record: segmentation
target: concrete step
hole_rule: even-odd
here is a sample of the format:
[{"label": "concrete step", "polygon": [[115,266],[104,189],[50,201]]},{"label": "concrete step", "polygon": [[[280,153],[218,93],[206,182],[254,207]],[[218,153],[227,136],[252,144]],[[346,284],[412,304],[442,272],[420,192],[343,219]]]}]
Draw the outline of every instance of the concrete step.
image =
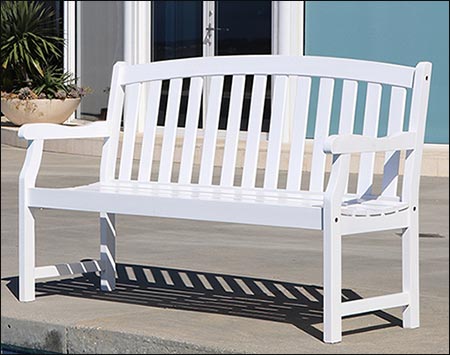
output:
[{"label": "concrete step", "polygon": [[[432,176],[449,177],[449,146],[442,144],[425,144],[424,149],[422,168],[422,176]],[[100,156],[102,147],[103,139],[99,138],[92,138],[90,139],[64,140],[53,140],[45,142],[44,149],[46,151],[92,156]],[[25,148],[27,143],[17,137],[18,127],[12,125],[7,122],[6,118],[2,118],[1,135],[1,142],[8,145]],[[222,164],[225,140],[225,135],[219,131],[215,159],[215,165],[218,166]],[[260,153],[258,159],[258,168],[263,169],[265,165],[267,149],[267,134],[263,134],[260,146]],[[183,129],[178,129],[175,149],[174,154],[174,163],[180,163],[181,155],[183,140]],[[305,146],[304,171],[310,171],[312,156],[313,141],[308,139]],[[242,168],[245,154],[245,140],[241,139],[238,146],[237,159],[236,164],[237,168]],[[289,159],[289,146],[286,144],[282,146],[282,151],[280,165],[280,170],[287,170]],[[157,133],[156,140],[156,148],[154,154],[155,160],[158,161],[161,154],[161,150],[163,134],[162,127]],[[384,153],[376,154],[375,169],[376,174],[383,174]],[[134,159],[139,159],[142,147],[142,134],[138,133],[136,139],[134,155]],[[202,137],[197,138],[196,147],[196,152],[194,158],[194,163],[199,164],[201,159]],[[359,169],[359,157],[356,156],[352,159],[350,168],[352,173],[357,173]],[[65,124],[75,126],[88,124],[90,121],[75,120],[74,123]],[[327,156],[327,172],[331,165],[331,157]],[[403,166],[403,158],[401,161],[400,172],[402,172]],[[122,142],[123,135],[119,136]],[[245,132],[241,136],[245,138]]]}]

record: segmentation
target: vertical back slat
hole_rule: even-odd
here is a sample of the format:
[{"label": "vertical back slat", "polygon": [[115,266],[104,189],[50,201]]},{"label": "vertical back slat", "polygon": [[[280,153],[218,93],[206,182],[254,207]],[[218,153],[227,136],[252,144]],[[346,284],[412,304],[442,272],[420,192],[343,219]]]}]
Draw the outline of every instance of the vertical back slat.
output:
[{"label": "vertical back slat", "polygon": [[287,93],[288,77],[286,76],[274,76],[274,79],[271,116],[269,134],[264,182],[264,188],[273,189],[277,189],[279,171],[279,167],[281,155],[281,148],[286,106]]},{"label": "vertical back slat", "polygon": [[355,114],[356,106],[357,94],[358,84],[356,81],[344,80],[343,86],[340,115],[339,126],[339,134],[352,134],[353,132]]},{"label": "vertical back slat", "polygon": [[141,82],[127,86],[125,90],[126,94],[125,99],[124,124],[124,131],[121,157],[119,173],[119,180],[131,180],[133,161],[136,132],[139,108],[141,87]]},{"label": "vertical back slat", "polygon": [[[382,84],[369,83],[367,86],[366,102],[365,107],[364,119],[363,136],[377,137],[381,102],[382,88]],[[357,190],[357,194],[361,196],[366,195],[372,195],[372,190],[374,170],[375,153],[362,153],[360,157],[360,163]]]},{"label": "vertical back slat", "polygon": [[111,89],[108,100],[108,105],[107,122],[111,129],[111,136],[105,139],[102,150],[102,154],[100,172],[100,181],[104,182],[115,179],[115,175],[117,160],[118,149],[120,133],[120,128],[124,104],[124,96],[125,94],[124,89],[121,84],[121,78],[127,65],[123,62],[117,62],[113,68],[111,83]]},{"label": "vertical back slat", "polygon": [[[342,94],[340,115],[339,124],[339,134],[353,134],[356,107],[358,84],[356,81],[344,80],[343,85],[343,89]],[[348,178],[347,176],[346,186],[344,191],[348,192]]]},{"label": "vertical back slat", "polygon": [[183,80],[180,78],[170,80],[169,93],[167,104],[167,109],[166,113],[164,131],[160,162],[158,181],[164,183],[170,183],[173,164],[173,158],[175,146],[176,133],[179,113],[179,109],[182,89],[182,84]]},{"label": "vertical back slat", "polygon": [[222,76],[213,76],[211,80],[210,92],[208,98],[208,103],[206,119],[204,133],[204,137],[200,169],[199,180],[199,184],[204,185],[210,185],[212,182],[217,134],[222,97],[222,93],[224,77]]},{"label": "vertical back slat", "polygon": [[[405,88],[396,87],[392,87],[390,104],[389,113],[388,130],[387,134],[390,135],[401,132],[403,129],[403,125],[405,112],[406,96],[407,92]],[[395,151],[391,152],[387,152],[385,156],[383,180],[382,183],[382,196],[396,196],[397,194],[398,177],[400,158],[400,151]]]},{"label": "vertical back slat", "polygon": [[265,99],[267,76],[263,75],[255,75],[252,89],[249,122],[245,155],[242,180],[242,187],[251,188],[255,186],[260,139],[261,134],[262,120]]},{"label": "vertical back slat", "polygon": [[239,139],[239,134],[245,86],[245,75],[235,75],[232,80],[232,85],[230,97],[230,104],[228,118],[223,160],[221,175],[221,186],[233,186],[237,152]]},{"label": "vertical back slat", "polygon": [[334,87],[334,80],[329,78],[320,78],[320,84],[316,120],[314,138],[312,161],[310,179],[310,191],[317,192],[321,192],[323,191],[326,156],[323,150],[323,143],[329,133],[330,117],[331,113]]},{"label": "vertical back slat", "polygon": [[298,79],[294,110],[292,130],[291,142],[287,180],[287,190],[292,190],[296,191],[300,190],[301,184],[303,163],[307,124],[310,98],[311,82],[311,78],[307,77],[302,77]]},{"label": "vertical back slat", "polygon": [[159,80],[150,82],[147,100],[147,109],[144,124],[141,155],[138,177],[138,181],[150,181],[151,176],[152,164],[155,142],[155,136],[159,109],[162,81]]},{"label": "vertical back slat", "polygon": [[186,184],[191,183],[193,165],[195,150],[198,123],[201,103],[203,83],[203,78],[199,77],[195,77],[191,79],[190,84],[188,104],[183,145],[179,179],[179,183]]}]

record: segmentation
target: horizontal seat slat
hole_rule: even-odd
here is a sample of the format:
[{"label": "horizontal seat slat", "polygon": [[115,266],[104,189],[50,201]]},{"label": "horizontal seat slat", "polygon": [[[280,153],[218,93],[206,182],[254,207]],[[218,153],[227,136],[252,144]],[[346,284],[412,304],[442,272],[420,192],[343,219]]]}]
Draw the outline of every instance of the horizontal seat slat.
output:
[{"label": "horizontal seat slat", "polygon": [[[216,185],[212,186],[202,186],[191,184],[178,184],[151,182],[142,183],[134,181],[121,181],[116,180],[108,182],[91,184],[70,189],[79,189],[95,191],[100,188],[131,189],[135,190],[136,192],[148,189],[152,190],[173,191],[198,192],[221,194],[233,194],[263,196],[285,198],[302,199],[323,200],[324,192],[298,191],[292,191],[271,189],[255,188],[243,188],[236,186],[225,187]],[[376,203],[390,205],[399,202],[398,197],[386,197],[367,195],[361,197],[356,194],[344,194],[343,200],[345,205],[366,202]]]},{"label": "horizontal seat slat", "polygon": [[207,221],[237,223],[284,227],[302,228],[318,230],[322,229],[322,211],[320,207],[304,206],[286,203],[260,203],[249,200],[218,199],[193,197],[183,198],[171,196],[146,195],[142,193],[108,193],[97,191],[84,191],[80,189],[49,189],[37,188],[30,190],[30,207],[38,207],[93,212],[106,211],[112,213],[169,218],[175,218]]},{"label": "horizontal seat slat", "polygon": [[[74,188],[57,189],[35,188],[30,190],[30,204],[34,207],[59,208],[93,211],[105,211],[118,213],[181,218],[183,214],[181,205],[192,204],[187,210],[194,210],[198,212],[186,211],[188,215],[198,213],[199,219],[203,212],[202,208],[209,209],[220,208],[221,203],[230,204],[231,211],[225,214],[219,213],[211,220],[230,221],[239,221],[244,224],[247,219],[262,218],[266,215],[264,209],[274,210],[275,215],[270,217],[275,225],[294,226],[307,228],[311,223],[317,227],[319,222],[307,221],[311,214],[316,214],[311,210],[322,212],[324,193],[300,192],[291,192],[274,190],[254,189],[244,189],[237,187],[203,186],[164,184],[153,182],[147,183],[116,181],[108,184],[100,183]],[[358,198],[355,194],[347,194],[342,205],[342,215],[349,216],[368,216],[394,213],[406,209],[408,205],[393,198],[383,199]],[[288,225],[276,223],[278,217],[284,222],[286,210],[293,209],[299,213]],[[241,211],[239,217],[235,207],[241,204],[249,209]],[[159,206],[169,206],[162,215],[158,212]],[[261,209],[261,216],[254,217],[254,208]],[[129,205],[121,201],[129,201]],[[136,202],[132,203],[135,198]]]}]

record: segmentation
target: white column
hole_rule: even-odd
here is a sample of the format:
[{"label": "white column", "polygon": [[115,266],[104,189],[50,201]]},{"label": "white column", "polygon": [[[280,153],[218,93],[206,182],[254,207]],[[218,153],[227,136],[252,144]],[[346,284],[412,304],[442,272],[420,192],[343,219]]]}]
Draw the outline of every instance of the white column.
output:
[{"label": "white column", "polygon": [[291,53],[290,49],[291,45],[291,40],[290,42],[291,34],[291,1],[279,1],[278,18],[278,53],[276,54],[283,55],[290,55]]},{"label": "white column", "polygon": [[291,22],[290,55],[295,55],[304,56],[304,32],[303,34],[304,26],[304,1],[291,1]]},{"label": "white column", "polygon": [[[304,1],[278,1],[276,5],[272,8],[274,13],[273,20],[274,25],[273,32],[273,54],[294,56],[297,55],[303,55],[303,43]],[[290,79],[286,114],[288,118],[284,120],[283,137],[283,142],[288,144],[291,140],[292,120],[292,115],[294,106],[296,82],[296,79]]]},{"label": "white column", "polygon": [[[124,1],[124,61],[131,64],[138,64],[149,63],[151,60],[151,1]],[[137,129],[138,133],[143,131],[145,108],[144,104],[140,107],[139,112]],[[147,87],[144,87],[142,93],[145,98],[147,89]]]},{"label": "white column", "polygon": [[124,61],[131,64],[134,64],[135,57],[134,52],[135,45],[134,44],[135,20],[135,1],[125,1],[124,4]]},{"label": "white column", "polygon": [[75,74],[76,70],[76,58],[75,54],[76,38],[76,33],[75,10],[76,12],[75,2],[65,1],[64,4],[64,38],[66,45],[64,48],[64,71],[68,71]]},{"label": "white column", "polygon": [[[75,78],[76,74],[76,41],[76,15],[76,1],[64,1],[63,9],[64,13],[63,32],[64,40],[66,44],[64,47],[63,58],[64,72],[71,72]],[[69,118],[69,122],[75,120],[75,114],[72,114]]]}]

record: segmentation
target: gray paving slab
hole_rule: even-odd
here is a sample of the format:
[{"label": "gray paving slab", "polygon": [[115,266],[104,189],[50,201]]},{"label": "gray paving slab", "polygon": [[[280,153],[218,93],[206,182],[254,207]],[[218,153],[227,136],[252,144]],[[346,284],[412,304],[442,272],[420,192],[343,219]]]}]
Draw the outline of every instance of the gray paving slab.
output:
[{"label": "gray paving slab", "polygon": [[[421,328],[413,330],[401,329],[401,309],[396,309],[343,319],[344,336],[342,344],[326,345],[321,342],[322,316],[320,303],[322,276],[322,238],[319,232],[292,229],[126,216],[118,216],[118,288],[112,293],[98,293],[98,277],[92,274],[42,282],[37,285],[38,298],[35,302],[24,304],[17,301],[17,181],[25,150],[2,145],[1,154],[1,341],[8,344],[66,353],[449,353],[449,178],[422,178],[421,194],[420,246],[421,250]],[[401,291],[401,240],[396,230],[380,233],[344,237],[343,247],[343,295],[349,298],[373,296]],[[97,258],[99,249],[98,220],[96,214],[61,211],[39,210],[37,214],[37,264],[43,265]],[[46,152],[38,181],[39,186],[70,186],[97,181],[99,158]]]}]

